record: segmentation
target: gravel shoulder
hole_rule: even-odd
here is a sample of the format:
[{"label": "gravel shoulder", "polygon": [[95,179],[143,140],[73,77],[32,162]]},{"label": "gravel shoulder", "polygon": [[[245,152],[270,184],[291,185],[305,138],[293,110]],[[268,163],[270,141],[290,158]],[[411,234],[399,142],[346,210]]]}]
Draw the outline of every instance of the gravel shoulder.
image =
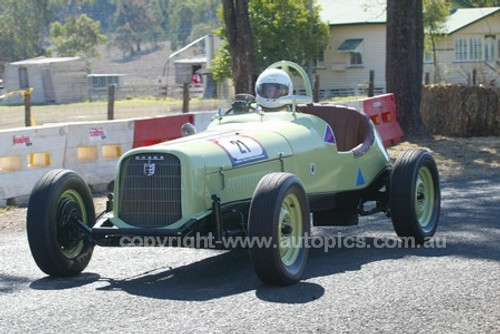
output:
[{"label": "gravel shoulder", "polygon": [[[391,158],[395,159],[402,152],[407,149],[414,148],[421,148],[430,151],[433,155],[437,162],[442,182],[447,182],[480,179],[485,179],[497,176],[500,176],[500,137],[494,137],[455,138],[451,137],[435,136],[426,138],[410,138],[392,147],[388,150]],[[5,208],[0,208],[0,233],[21,232],[25,231],[26,207],[9,207]],[[104,211],[106,198],[104,193],[95,194],[94,201],[97,213]]]}]

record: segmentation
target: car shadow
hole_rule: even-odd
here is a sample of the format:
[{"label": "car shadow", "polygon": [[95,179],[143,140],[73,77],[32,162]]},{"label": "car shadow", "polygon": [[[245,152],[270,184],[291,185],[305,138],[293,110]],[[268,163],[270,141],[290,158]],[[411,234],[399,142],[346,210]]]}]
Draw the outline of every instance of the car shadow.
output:
[{"label": "car shadow", "polygon": [[247,250],[237,250],[229,251],[183,266],[165,269],[164,267],[146,272],[130,278],[118,279],[100,276],[94,273],[85,273],[72,278],[56,278],[46,277],[31,283],[30,288],[38,290],[62,290],[75,288],[98,282],[106,282],[106,286],[98,287],[98,291],[122,291],[132,295],[163,300],[198,301],[206,301],[254,291],[257,298],[269,302],[295,304],[304,304],[321,298],[326,290],[319,284],[307,280],[360,270],[364,265],[379,261],[402,259],[409,256],[424,257],[459,256],[470,256],[479,252],[500,262],[500,255],[493,248],[489,250],[483,247],[476,249],[471,245],[447,243],[445,248],[395,248],[397,240],[390,238],[392,247],[377,248],[380,244],[380,238],[363,237],[365,244],[363,248],[351,247],[353,235],[339,238],[335,237],[344,247],[329,249],[311,249],[303,280],[297,284],[281,287],[267,286],[259,280],[254,271]]},{"label": "car shadow", "polygon": [[94,283],[100,279],[100,275],[95,273],[83,273],[73,277],[52,277],[48,276],[38,280],[34,281],[30,284],[30,288],[36,290],[63,290],[72,289],[84,286],[90,284]]}]

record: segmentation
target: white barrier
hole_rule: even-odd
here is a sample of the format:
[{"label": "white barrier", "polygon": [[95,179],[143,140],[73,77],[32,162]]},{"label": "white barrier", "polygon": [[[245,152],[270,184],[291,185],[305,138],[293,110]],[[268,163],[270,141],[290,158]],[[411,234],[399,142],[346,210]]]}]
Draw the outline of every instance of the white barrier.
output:
[{"label": "white barrier", "polygon": [[53,125],[30,128],[20,128],[0,131],[0,205],[5,207],[7,199],[29,195],[35,183],[48,171],[52,169],[63,168],[63,162],[65,150],[66,132],[66,125]]},{"label": "white barrier", "polygon": [[111,183],[114,179],[117,161],[121,155],[132,148],[134,133],[134,120],[121,120],[119,121],[79,123],[68,123],[67,130],[66,147],[63,164],[64,168],[71,169],[79,173],[88,184],[94,186]]},{"label": "white barrier", "polygon": [[214,117],[218,114],[218,111],[208,111],[206,112],[191,112],[194,116],[194,124],[193,124],[198,132],[206,130],[206,129]]},{"label": "white barrier", "polygon": [[[132,148],[134,140],[134,119],[113,121],[57,124],[27,128],[19,128],[0,131],[0,206],[5,206],[8,199],[23,197],[30,194],[35,183],[49,170],[60,168],[71,169],[80,174],[87,183],[96,189],[113,181],[116,173],[116,165],[120,156]],[[194,125],[198,131],[204,131],[218,111],[208,111],[206,112],[194,112]]]}]

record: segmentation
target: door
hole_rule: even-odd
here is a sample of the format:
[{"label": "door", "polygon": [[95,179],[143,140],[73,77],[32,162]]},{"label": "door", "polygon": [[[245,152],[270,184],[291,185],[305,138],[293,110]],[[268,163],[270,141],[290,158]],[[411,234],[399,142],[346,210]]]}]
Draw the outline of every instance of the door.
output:
[{"label": "door", "polygon": [[55,101],[55,94],[52,80],[52,76],[49,68],[44,68],[42,71],[42,81],[45,98],[45,102],[48,103],[54,103]]}]

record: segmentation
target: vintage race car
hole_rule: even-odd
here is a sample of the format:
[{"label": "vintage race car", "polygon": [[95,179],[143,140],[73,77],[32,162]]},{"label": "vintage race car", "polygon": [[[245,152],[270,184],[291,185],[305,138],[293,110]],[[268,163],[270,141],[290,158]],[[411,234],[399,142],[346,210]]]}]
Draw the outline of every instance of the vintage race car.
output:
[{"label": "vintage race car", "polygon": [[96,219],[92,196],[86,183],[74,171],[56,170],[48,172],[35,186],[30,197],[27,218],[27,231],[30,248],[36,263],[43,272],[55,276],[73,276],[84,270],[89,262],[95,245],[108,246],[182,246],[206,248],[233,248],[235,241],[241,241],[239,246],[248,247],[254,270],[263,282],[273,285],[285,285],[300,281],[307,261],[311,226],[346,225],[358,224],[358,216],[382,212],[391,218],[397,234],[421,244],[433,236],[438,225],[440,210],[440,182],[436,164],[430,153],[422,150],[410,150],[403,153],[393,166],[374,125],[367,116],[351,108],[329,104],[312,104],[310,83],[303,69],[292,62],[280,62],[270,66],[298,73],[304,81],[306,96],[284,96],[279,99],[281,104],[290,106],[288,111],[266,112],[255,104],[252,96],[240,95],[230,110],[215,117],[205,131],[196,134],[188,123],[182,129],[188,136],[160,144],[134,149],[121,156],[114,185],[114,196],[110,194],[106,211]]}]

